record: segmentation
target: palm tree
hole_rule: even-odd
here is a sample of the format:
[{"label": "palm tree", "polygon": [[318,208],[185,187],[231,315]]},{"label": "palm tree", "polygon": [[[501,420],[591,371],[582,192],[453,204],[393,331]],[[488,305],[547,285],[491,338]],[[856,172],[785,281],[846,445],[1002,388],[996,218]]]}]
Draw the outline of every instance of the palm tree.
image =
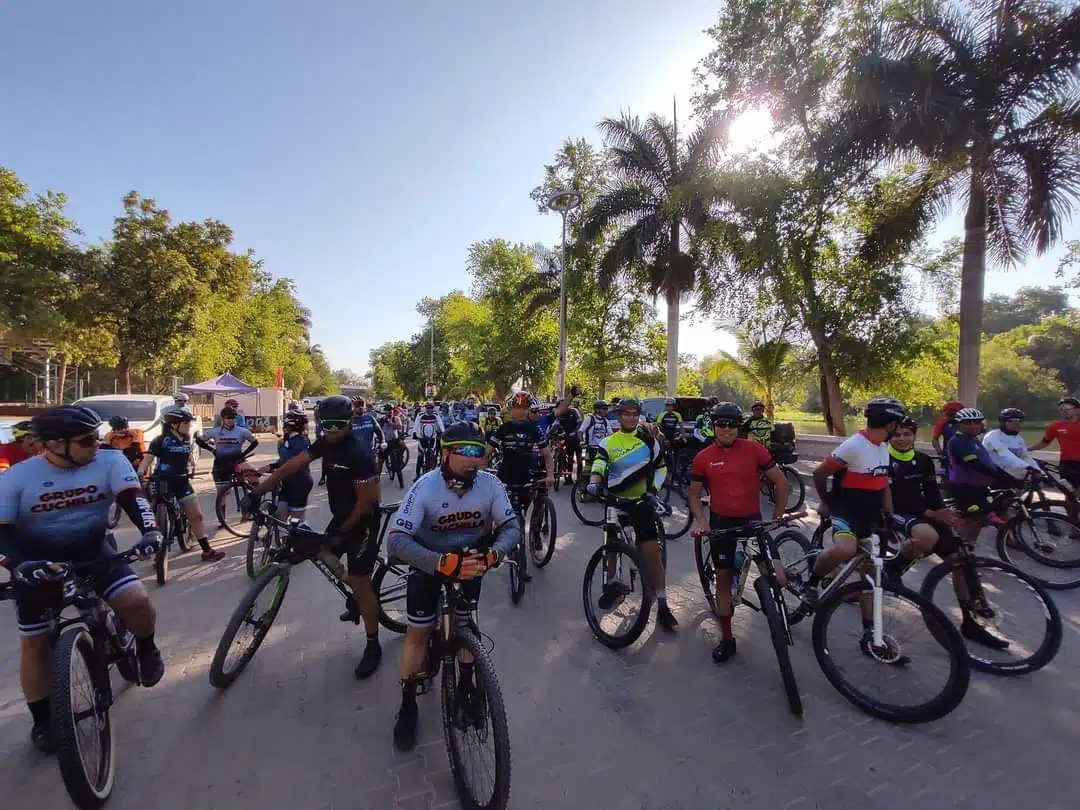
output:
[{"label": "palm tree", "polygon": [[775,415],[775,406],[777,395],[798,373],[794,361],[794,345],[781,334],[774,337],[755,336],[750,330],[744,329],[736,333],[738,344],[738,356],[723,351],[703,368],[707,379],[715,380],[728,373],[734,373],[752,386],[765,405],[768,418],[773,419]]},{"label": "palm tree", "polygon": [[883,215],[863,248],[868,256],[903,250],[929,228],[952,199],[967,199],[961,280],[959,398],[973,404],[977,396],[986,250],[1002,265],[1016,265],[1033,245],[1038,255],[1060,241],[1063,221],[1080,193],[1080,6],[1067,10],[1051,0],[928,0],[889,8],[876,51],[857,59],[853,73],[856,106],[848,122],[853,139],[842,147],[873,156],[887,156],[912,163],[915,173],[902,203]]},{"label": "palm tree", "polygon": [[717,194],[713,171],[718,152],[726,141],[726,120],[718,117],[690,135],[681,145],[675,127],[655,114],[643,121],[625,114],[619,119],[606,119],[599,125],[613,166],[614,180],[585,212],[579,238],[586,243],[596,239],[610,227],[616,229],[599,260],[598,275],[601,285],[609,285],[620,273],[645,283],[654,296],[663,292],[667,303],[667,392],[671,396],[675,395],[678,373],[678,340],[681,297],[697,289],[707,268],[700,252],[696,248],[696,236],[711,219]]}]

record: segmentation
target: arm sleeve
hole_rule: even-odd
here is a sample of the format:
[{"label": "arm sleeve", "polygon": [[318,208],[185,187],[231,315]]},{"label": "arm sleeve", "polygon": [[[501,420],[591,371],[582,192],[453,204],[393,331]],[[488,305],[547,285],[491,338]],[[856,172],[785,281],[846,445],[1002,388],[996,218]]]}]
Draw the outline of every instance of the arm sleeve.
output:
[{"label": "arm sleeve", "polygon": [[492,518],[494,539],[491,547],[502,557],[506,557],[517,545],[521,539],[520,526],[505,487],[500,484],[494,487],[490,511]]},{"label": "arm sleeve", "polygon": [[418,436],[420,428],[420,419],[418,414],[415,418],[413,422],[412,429],[412,434]]},{"label": "arm sleeve", "polygon": [[8,558],[13,566],[25,561],[23,553],[17,542],[14,523],[0,522],[0,554]]},{"label": "arm sleeve", "polygon": [[[159,436],[152,440],[147,449],[146,453],[157,458],[160,454],[163,442],[163,436]],[[195,439],[198,440],[198,434]]]},{"label": "arm sleeve", "polygon": [[594,462],[590,471],[593,475],[605,476],[609,463],[609,457],[606,444],[606,440],[597,446]]},{"label": "arm sleeve", "polygon": [[991,431],[984,436],[982,442],[995,465],[1016,479],[1023,479],[1029,467],[1009,449],[1002,440],[1001,434],[995,431]]},{"label": "arm sleeve", "polygon": [[116,500],[135,526],[144,534],[159,528],[150,504],[140,488],[128,488],[117,493]]},{"label": "arm sleeve", "polygon": [[325,444],[323,438],[317,438],[315,442],[310,445],[307,449],[307,451],[312,461],[322,458],[323,456]]},{"label": "arm sleeve", "polygon": [[423,523],[425,512],[425,508],[414,486],[407,494],[395,517],[387,539],[388,550],[390,556],[426,573],[435,574],[440,554],[424,546],[415,539],[414,534]]},{"label": "arm sleeve", "polygon": [[436,421],[437,427],[440,433],[445,432],[445,427],[441,415],[437,414],[436,417]]}]

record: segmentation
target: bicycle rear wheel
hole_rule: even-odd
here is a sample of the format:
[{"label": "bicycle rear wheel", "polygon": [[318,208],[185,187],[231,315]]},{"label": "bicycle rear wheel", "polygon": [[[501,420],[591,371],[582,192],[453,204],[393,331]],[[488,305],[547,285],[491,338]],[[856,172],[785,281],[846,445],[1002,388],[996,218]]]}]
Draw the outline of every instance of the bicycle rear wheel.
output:
[{"label": "bicycle rear wheel", "polygon": [[392,632],[400,634],[405,632],[407,625],[406,598],[409,567],[399,564],[388,564],[379,559],[372,581],[373,589],[379,600],[380,609],[379,620],[381,625]]},{"label": "bicycle rear wheel", "polygon": [[517,564],[508,566],[509,572],[508,580],[510,597],[512,604],[519,605],[523,598],[525,591],[528,557],[525,546],[528,541],[523,532],[522,537],[511,553],[511,559]]},{"label": "bicycle rear wheel", "polygon": [[591,526],[599,526],[603,524],[605,512],[603,504],[594,497],[584,492],[575,484],[571,489],[571,507],[573,512],[584,525]]},{"label": "bicycle rear wheel", "polygon": [[549,563],[554,553],[557,535],[557,516],[553,502],[546,494],[534,501],[530,518],[530,528],[529,549],[532,560],[537,567],[542,568]]},{"label": "bicycle rear wheel", "polygon": [[[461,805],[468,810],[505,810],[508,804],[511,772],[510,740],[505,705],[496,673],[490,658],[477,636],[470,629],[460,629],[454,640],[451,657],[443,664],[441,696],[444,735],[454,783]],[[458,660],[460,656],[472,659],[471,682],[465,683]],[[486,764],[477,768],[475,748],[490,749],[481,754]]]},{"label": "bicycle rear wheel", "polygon": [[[109,798],[114,784],[115,766],[110,708],[111,699],[108,682],[108,671],[98,669],[99,653],[90,634],[85,627],[77,625],[65,630],[57,640],[54,650],[50,711],[58,764],[65,787],[73,803],[80,808],[98,808]],[[87,684],[89,688],[78,688],[77,683]]]},{"label": "bicycle rear wheel", "polygon": [[[823,673],[841,695],[867,714],[895,723],[921,723],[940,719],[959,705],[967,691],[970,679],[970,667],[963,639],[944,613],[927,599],[901,585],[888,583],[883,586],[883,621],[886,644],[880,651],[861,644],[862,620],[861,599],[870,595],[871,587],[867,582],[855,582],[843,586],[822,605],[815,616],[812,631],[814,650]],[[887,687],[913,685],[918,694],[910,701],[897,703],[897,698],[880,696]],[[830,638],[830,630],[841,632],[845,624],[855,629],[855,640]],[[920,635],[916,644],[901,635],[904,622]],[[847,651],[853,653],[854,663],[838,664],[838,658]]]},{"label": "bicycle rear wheel", "polygon": [[[1060,613],[1049,593],[1030,575],[1007,563],[983,557],[972,557],[939,563],[926,576],[920,589],[921,595],[938,605],[954,623],[961,624],[963,615],[953,589],[944,583],[947,574],[965,577],[973,604],[970,613],[978,624],[1009,644],[1008,648],[999,651],[969,639],[966,646],[971,665],[977,670],[993,674],[1008,675],[1026,674],[1042,668],[1054,658],[1062,644],[1063,628]],[[1014,628],[1022,623],[1031,629],[1023,635]],[[973,587],[971,583],[972,574],[977,581]]]},{"label": "bicycle rear wheel", "polygon": [[785,510],[788,514],[798,511],[802,506],[805,501],[806,492],[806,488],[801,476],[795,468],[785,465],[781,465],[781,469],[788,483],[789,489],[787,503]]},{"label": "bicycle rear wheel", "polygon": [[683,536],[689,531],[693,521],[693,517],[686,499],[682,493],[667,481],[658,495],[658,502],[663,508],[663,514],[659,515],[663,529],[663,536],[670,540],[677,539]]},{"label": "bicycle rear wheel", "polygon": [[247,528],[245,522],[250,519],[241,508],[241,501],[248,492],[247,487],[238,481],[234,481],[217,496],[215,503],[215,512],[220,524],[230,533],[237,537],[244,538],[247,534]]},{"label": "bicycle rear wheel", "polygon": [[1080,524],[1073,521],[1064,513],[1045,510],[1031,510],[1028,517],[1021,515],[1013,518],[998,529],[996,544],[999,558],[1025,572],[1045,588],[1053,590],[1069,590],[1080,587]]},{"label": "bicycle rear wheel", "polygon": [[255,579],[270,565],[273,551],[280,545],[280,539],[277,527],[267,522],[259,520],[252,520],[247,539],[245,550],[245,568],[249,579]]},{"label": "bicycle rear wheel", "polygon": [[[290,566],[278,563],[262,573],[249,588],[233,613],[220,640],[210,667],[209,678],[211,685],[219,689],[224,689],[231,685],[246,667],[267,635],[279,611],[290,581]],[[256,603],[263,594],[270,596],[270,600],[266,607],[257,612]],[[238,637],[250,627],[254,629],[251,637],[238,644]],[[240,650],[238,658],[229,666],[229,654],[236,645]]]},{"label": "bicycle rear wheel", "polygon": [[768,623],[773,647],[776,655],[789,708],[793,715],[802,716],[803,708],[798,686],[789,655],[789,635],[785,619],[782,614],[782,603],[780,595],[762,576],[754,580],[754,588],[757,594],[760,607]]},{"label": "bicycle rear wheel", "polygon": [[[646,579],[646,570],[637,549],[621,541],[610,539],[594,553],[586,566],[583,584],[583,596],[584,610],[589,627],[603,644],[613,650],[631,645],[640,637],[649,619],[654,595]],[[617,594],[609,608],[598,603],[610,594]],[[601,589],[595,587],[595,575],[602,566]]]}]

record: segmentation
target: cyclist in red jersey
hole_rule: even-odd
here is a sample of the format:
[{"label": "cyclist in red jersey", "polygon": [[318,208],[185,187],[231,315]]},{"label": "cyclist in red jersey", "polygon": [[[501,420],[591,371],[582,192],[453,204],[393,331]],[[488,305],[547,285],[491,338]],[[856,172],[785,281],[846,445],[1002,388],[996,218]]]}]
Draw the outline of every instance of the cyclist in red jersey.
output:
[{"label": "cyclist in red jersey", "polygon": [[[1054,441],[1058,442],[1060,453],[1060,468],[1062,477],[1074,487],[1080,488],[1080,399],[1069,396],[1059,400],[1059,408],[1063,418],[1049,424],[1040,440],[1028,448],[1029,451],[1042,450]],[[1069,515],[1074,521],[1080,518],[1080,511],[1073,500],[1069,499],[1066,504]]]}]

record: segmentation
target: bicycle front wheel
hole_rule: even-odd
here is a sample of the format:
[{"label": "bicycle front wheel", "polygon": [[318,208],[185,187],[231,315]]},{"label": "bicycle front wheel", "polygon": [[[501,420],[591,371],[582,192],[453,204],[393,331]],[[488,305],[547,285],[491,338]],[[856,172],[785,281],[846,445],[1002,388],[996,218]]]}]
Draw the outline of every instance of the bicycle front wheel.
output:
[{"label": "bicycle front wheel", "polygon": [[[510,739],[505,705],[494,667],[487,652],[476,635],[470,629],[461,629],[454,640],[452,659],[443,665],[441,696],[444,734],[455,787],[462,806],[468,810],[505,810],[509,800],[511,767]],[[464,673],[459,661],[462,657],[473,662]]]},{"label": "bicycle front wheel", "polygon": [[658,502],[662,509],[662,513],[658,511],[665,538],[671,540],[677,539],[685,535],[690,529],[693,521],[693,517],[686,499],[670,482],[666,482],[664,486],[658,495]]},{"label": "bicycle front wheel", "polygon": [[785,511],[791,513],[798,511],[802,506],[805,501],[806,491],[805,484],[797,470],[792,467],[785,465],[781,465],[780,468],[783,473],[788,484],[788,496]]},{"label": "bicycle front wheel", "polygon": [[[867,582],[855,582],[843,586],[822,605],[815,616],[812,631],[815,654],[825,676],[844,697],[867,714],[895,723],[920,723],[940,719],[959,705],[967,690],[970,679],[970,667],[963,639],[944,613],[927,599],[901,585],[884,584],[882,595],[883,648],[877,648],[864,640],[863,621],[873,589]],[[900,693],[905,690],[911,695],[905,699]]]},{"label": "bicycle front wheel", "polygon": [[1032,510],[1028,514],[1015,517],[999,528],[996,543],[999,558],[1025,572],[1045,588],[1056,590],[1069,590],[1080,587],[1080,525],[1069,518],[1067,514],[1045,510]]},{"label": "bicycle front wheel", "polygon": [[98,655],[92,637],[84,626],[74,626],[61,634],[55,645],[50,703],[51,722],[55,740],[57,761],[65,787],[74,805],[83,809],[100,807],[111,795],[115,773],[108,673],[97,670]]},{"label": "bicycle front wheel", "polygon": [[234,481],[218,494],[215,504],[215,511],[220,525],[233,535],[242,538],[247,535],[247,527],[243,524],[250,519],[241,508],[241,502],[248,491],[244,484]]},{"label": "bicycle front wheel", "polygon": [[[1026,674],[1042,668],[1054,658],[1062,644],[1063,628],[1060,612],[1049,593],[1030,575],[1007,563],[983,557],[973,557],[940,563],[927,574],[920,589],[921,595],[933,602],[956,624],[960,625],[965,619],[953,587],[943,584],[949,573],[953,584],[961,577],[967,589],[970,620],[982,629],[969,635],[966,647],[971,665],[977,670],[993,674],[1008,675]],[[992,637],[1008,644],[1002,649],[992,643]]]},{"label": "bicycle front wheel", "polygon": [[252,520],[248,535],[245,550],[245,568],[249,579],[256,579],[271,563],[273,552],[280,543],[278,529],[267,521]]},{"label": "bicycle front wheel", "polygon": [[372,587],[379,600],[379,623],[392,632],[400,634],[404,633],[407,627],[406,597],[409,572],[408,567],[400,564],[387,564],[380,560],[372,580]]},{"label": "bicycle front wheel", "polygon": [[[211,685],[219,689],[224,689],[231,685],[246,667],[267,635],[279,611],[290,581],[290,566],[283,564],[277,564],[264,571],[249,588],[232,615],[220,640],[210,667],[209,678]],[[267,600],[261,609],[257,605],[261,596]],[[234,658],[229,657],[234,650],[238,652]]]},{"label": "bicycle front wheel", "polygon": [[637,550],[626,543],[616,540],[610,540],[593,554],[586,566],[583,584],[583,596],[584,610],[589,627],[603,644],[612,649],[624,648],[634,643],[643,632],[650,616],[654,595],[647,581],[647,571]]},{"label": "bicycle front wheel", "polygon": [[590,495],[575,484],[571,489],[571,507],[573,512],[584,525],[591,526],[599,526],[603,524],[605,513],[603,503],[597,500],[595,496]]},{"label": "bicycle front wheel", "polygon": [[537,567],[542,568],[550,562],[554,553],[557,534],[557,516],[553,502],[545,495],[537,500],[533,505],[530,520],[529,550],[533,561]]},{"label": "bicycle front wheel", "polygon": [[804,713],[798,686],[789,655],[789,636],[786,622],[781,612],[779,596],[762,576],[754,580],[754,586],[761,609],[768,623],[772,642],[777,659],[789,708],[792,714],[800,716]]}]

